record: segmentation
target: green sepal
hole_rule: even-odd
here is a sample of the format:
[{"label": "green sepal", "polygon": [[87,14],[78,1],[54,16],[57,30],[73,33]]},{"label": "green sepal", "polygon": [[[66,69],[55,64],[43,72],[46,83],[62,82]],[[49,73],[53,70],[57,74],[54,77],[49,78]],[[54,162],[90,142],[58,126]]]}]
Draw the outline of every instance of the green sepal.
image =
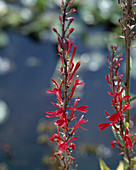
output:
[{"label": "green sepal", "polygon": [[120,54],[116,55],[113,60],[114,61],[118,58],[122,56],[121,52]]}]

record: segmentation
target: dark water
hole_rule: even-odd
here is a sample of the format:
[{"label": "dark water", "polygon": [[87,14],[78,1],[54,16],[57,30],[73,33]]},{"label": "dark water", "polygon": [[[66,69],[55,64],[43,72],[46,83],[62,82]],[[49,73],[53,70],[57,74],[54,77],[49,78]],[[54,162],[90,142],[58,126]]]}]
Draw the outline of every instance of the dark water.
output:
[{"label": "dark water", "polygon": [[[14,70],[7,74],[0,75],[0,98],[6,102],[9,108],[10,112],[9,116],[7,120],[4,124],[0,126],[0,141],[1,145],[5,144],[9,144],[13,148],[14,154],[14,159],[10,160],[6,159],[2,151],[0,158],[0,162],[7,162],[9,170],[44,170],[49,168],[42,166],[41,161],[42,156],[48,154],[49,150],[48,146],[42,146],[36,143],[38,134],[36,128],[40,119],[45,117],[45,112],[52,109],[49,101],[53,101],[53,97],[46,94],[45,91],[49,88],[50,80],[55,68],[57,61],[56,52],[56,48],[51,42],[37,43],[33,41],[26,37],[13,33],[10,36],[10,41],[9,45],[5,48],[0,50],[0,56],[8,58],[14,62],[15,66]],[[106,82],[104,78],[107,71],[106,63],[98,71],[92,72],[86,69],[82,71],[82,77],[86,84],[84,89],[80,104],[83,105],[88,105],[89,108],[85,118],[90,121],[86,124],[87,131],[79,130],[80,136],[80,140],[76,143],[82,143],[103,144],[107,147],[110,147],[109,143],[112,137],[110,129],[103,132],[99,132],[98,128],[98,124],[105,121],[105,117],[104,110],[106,109],[110,111],[110,99],[107,93],[108,87]],[[99,170],[98,157],[94,154],[82,154],[80,151],[75,152],[79,166],[78,170]],[[113,169],[117,168],[118,160],[118,156],[115,157],[114,151],[112,151],[112,156],[106,159],[107,164]],[[33,56],[37,58],[39,65],[34,67],[31,67],[27,65],[28,58]],[[78,40],[78,53],[81,54],[87,49],[80,49],[80,43]],[[98,51],[106,55],[107,51],[104,49],[89,49]]]}]

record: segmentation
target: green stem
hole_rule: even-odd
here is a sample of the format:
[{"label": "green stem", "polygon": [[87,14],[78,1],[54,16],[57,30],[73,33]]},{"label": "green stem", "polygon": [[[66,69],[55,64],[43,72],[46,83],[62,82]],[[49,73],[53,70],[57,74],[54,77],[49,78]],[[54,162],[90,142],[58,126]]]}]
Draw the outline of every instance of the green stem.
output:
[{"label": "green stem", "polygon": [[[125,40],[126,56],[126,95],[129,95],[130,93],[130,53],[131,39],[131,35],[130,37],[131,31],[130,27],[131,25],[131,16],[132,4],[132,0],[127,0],[127,8],[125,16],[126,23],[126,27]],[[126,115],[126,122],[128,122],[129,124],[130,118],[130,112],[131,111],[127,110]],[[127,102],[129,102],[128,100]]]},{"label": "green stem", "polygon": [[[126,95],[129,95],[130,93],[130,54],[131,38],[131,27],[130,29],[131,23],[131,16],[132,4],[132,0],[127,0],[127,8],[124,14],[124,18],[126,22],[126,26],[125,39],[126,57]],[[125,148],[125,153],[124,158],[127,158],[129,162],[129,166],[128,170],[133,170],[133,167],[132,162],[128,148]],[[130,120],[130,112],[128,109],[126,112],[126,122],[128,122],[129,124]],[[129,100],[126,102],[130,102]]]}]

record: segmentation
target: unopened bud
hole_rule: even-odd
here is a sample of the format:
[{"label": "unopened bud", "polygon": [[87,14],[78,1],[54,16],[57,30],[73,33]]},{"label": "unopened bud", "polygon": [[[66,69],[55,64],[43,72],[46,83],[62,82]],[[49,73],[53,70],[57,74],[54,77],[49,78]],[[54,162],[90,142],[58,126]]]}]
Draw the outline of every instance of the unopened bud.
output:
[{"label": "unopened bud", "polygon": [[67,17],[71,15],[73,13],[77,11],[75,10],[77,9],[73,8],[67,13]]},{"label": "unopened bud", "polygon": [[75,17],[70,17],[68,18],[69,22],[67,26],[67,30],[72,22],[73,22],[74,18]]},{"label": "unopened bud", "polygon": [[62,17],[63,16],[59,15],[59,19],[62,23]]},{"label": "unopened bud", "polygon": [[61,47],[61,39],[62,38],[58,37],[59,46]]},{"label": "unopened bud", "polygon": [[115,53],[119,46],[117,45],[110,45],[111,49],[111,52]]},{"label": "unopened bud", "polygon": [[107,59],[108,63],[110,63],[110,56],[108,54]]},{"label": "unopened bud", "polygon": [[76,29],[72,28],[68,30],[67,35],[67,39],[71,33]]},{"label": "unopened bud", "polygon": [[52,29],[59,37],[60,35],[56,29],[55,28]]}]

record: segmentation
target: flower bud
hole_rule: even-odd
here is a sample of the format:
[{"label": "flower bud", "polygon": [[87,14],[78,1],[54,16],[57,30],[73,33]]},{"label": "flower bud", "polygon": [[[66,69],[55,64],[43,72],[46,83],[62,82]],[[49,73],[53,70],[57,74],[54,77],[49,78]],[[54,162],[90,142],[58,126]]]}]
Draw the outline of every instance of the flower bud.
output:
[{"label": "flower bud", "polygon": [[68,30],[67,35],[67,39],[71,33],[76,29],[72,28]]}]

